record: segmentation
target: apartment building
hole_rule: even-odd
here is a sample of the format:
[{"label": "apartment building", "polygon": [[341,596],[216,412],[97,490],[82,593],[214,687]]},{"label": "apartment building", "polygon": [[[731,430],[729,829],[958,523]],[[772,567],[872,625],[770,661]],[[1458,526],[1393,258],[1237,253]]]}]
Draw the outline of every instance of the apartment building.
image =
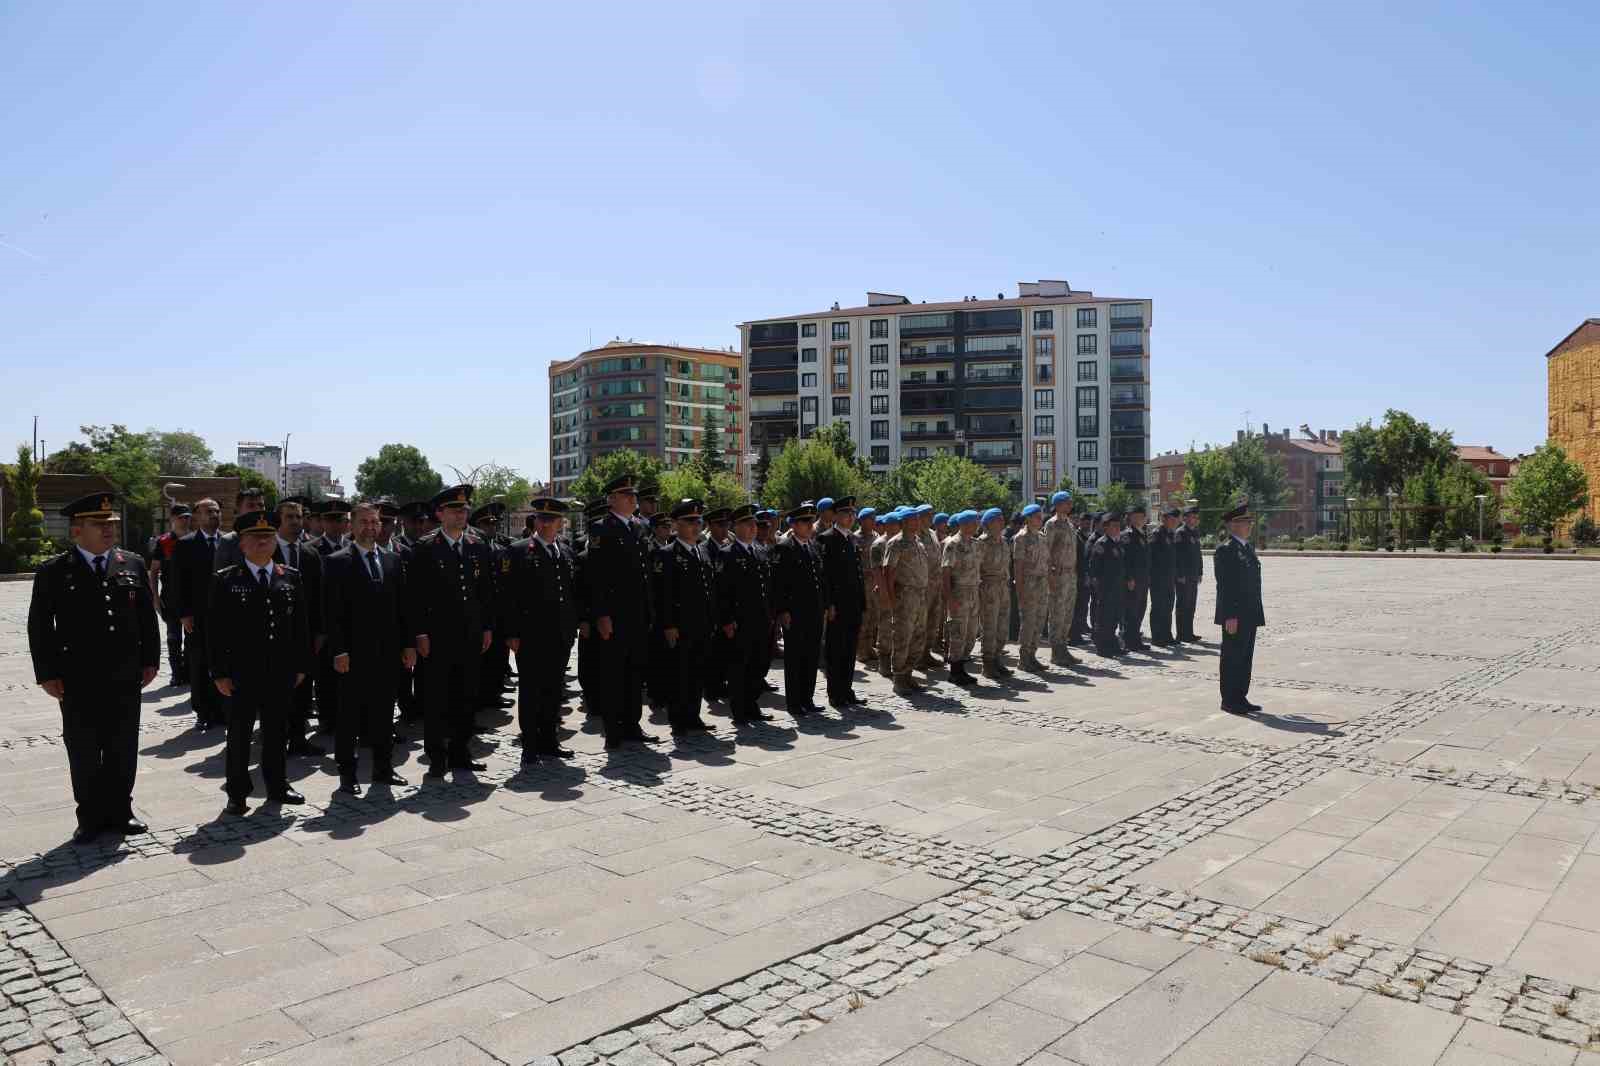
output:
[{"label": "apartment building", "polygon": [[[1341,514],[1345,506],[1343,458],[1339,430],[1313,430],[1303,425],[1297,438],[1286,428],[1274,431],[1264,422],[1260,437],[1267,454],[1277,456],[1283,463],[1287,490],[1283,499],[1270,511],[1259,511],[1258,521],[1262,532],[1271,535],[1303,533],[1307,535],[1331,532],[1341,528]],[[1152,506],[1182,505],[1187,499],[1184,488],[1188,452],[1170,451],[1155,457],[1150,464],[1153,476],[1151,498]],[[1235,441],[1242,441],[1248,431],[1238,429]]]},{"label": "apartment building", "polygon": [[282,489],[283,485],[282,450],[281,445],[252,441],[242,441],[237,443],[236,464],[242,468],[252,470]]},{"label": "apartment building", "polygon": [[707,426],[715,426],[726,463],[742,479],[746,464],[741,408],[741,359],[737,351],[655,344],[617,339],[570,359],[550,364],[550,489],[555,495],[570,496],[570,487],[595,457],[621,448],[658,456],[670,468],[700,455]]},{"label": "apartment building", "polygon": [[961,454],[987,468],[1023,498],[1051,491],[1065,472],[1086,491],[1119,480],[1141,491],[1147,486],[1150,433],[1149,336],[1152,306],[1149,299],[1100,297],[1057,280],[1019,283],[1017,297],[916,304],[902,295],[870,292],[861,306],[754,320],[739,325],[749,398],[745,412],[749,448],[779,450],[786,440],[841,421],[876,471],[904,460]]},{"label": "apartment building", "polygon": [[342,483],[335,479],[329,466],[312,463],[287,463],[284,468],[283,488],[286,495],[304,495],[314,497],[325,496],[344,497],[344,488]]}]

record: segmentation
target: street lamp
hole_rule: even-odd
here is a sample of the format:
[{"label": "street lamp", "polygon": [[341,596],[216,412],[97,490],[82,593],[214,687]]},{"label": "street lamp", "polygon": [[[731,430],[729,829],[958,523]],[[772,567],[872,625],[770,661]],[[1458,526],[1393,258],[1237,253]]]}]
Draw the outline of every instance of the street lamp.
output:
[{"label": "street lamp", "polygon": [[1478,501],[1478,515],[1479,541],[1481,542],[1484,538],[1483,527],[1484,523],[1483,512],[1484,502],[1486,498],[1486,494],[1476,494],[1474,498]]}]

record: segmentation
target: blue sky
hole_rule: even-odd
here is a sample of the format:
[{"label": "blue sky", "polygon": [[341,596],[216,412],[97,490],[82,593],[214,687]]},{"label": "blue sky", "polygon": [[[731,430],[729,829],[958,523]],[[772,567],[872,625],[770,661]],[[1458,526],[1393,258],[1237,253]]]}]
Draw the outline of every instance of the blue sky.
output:
[{"label": "blue sky", "polygon": [[868,288],[933,300],[1013,290],[1018,279],[1061,278],[1101,294],[1153,298],[1153,438],[1157,451],[1231,437],[1242,421],[1343,428],[1394,405],[1509,454],[1541,442],[1545,417],[1544,351],[1600,306],[1600,112],[1591,5],[1234,4],[1217,13],[1198,5],[940,4],[67,4],[11,2],[0,7],[0,368],[0,440],[26,440],[34,413],[52,450],[87,422],[194,428],[226,459],[237,439],[293,437],[291,458],[330,463],[349,483],[357,462],[387,440],[418,443],[440,469],[495,460],[541,478],[547,472],[547,364],[615,336],[706,345],[736,345],[738,320],[858,302]]}]

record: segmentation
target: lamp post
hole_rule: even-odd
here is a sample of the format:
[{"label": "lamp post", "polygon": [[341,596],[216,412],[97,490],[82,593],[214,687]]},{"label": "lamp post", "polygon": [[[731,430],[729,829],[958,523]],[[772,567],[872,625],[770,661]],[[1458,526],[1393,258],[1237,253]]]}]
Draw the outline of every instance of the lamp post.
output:
[{"label": "lamp post", "polygon": [[1393,550],[1393,540],[1395,535],[1393,513],[1395,500],[1398,494],[1393,488],[1386,493],[1386,519],[1387,533],[1386,538],[1389,542],[1387,550]]},{"label": "lamp post", "polygon": [[1481,542],[1484,538],[1484,534],[1483,530],[1484,522],[1483,511],[1486,494],[1476,494],[1475,496],[1478,506],[1478,517],[1479,541]]}]

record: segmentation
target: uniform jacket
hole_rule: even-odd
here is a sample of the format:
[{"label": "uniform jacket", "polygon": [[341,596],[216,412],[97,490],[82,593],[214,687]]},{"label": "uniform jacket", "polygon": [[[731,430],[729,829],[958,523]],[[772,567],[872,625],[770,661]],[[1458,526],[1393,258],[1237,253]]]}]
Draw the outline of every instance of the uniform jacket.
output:
[{"label": "uniform jacket", "polygon": [[1148,541],[1144,530],[1130,529],[1123,530],[1118,541],[1123,549],[1123,566],[1125,578],[1134,580],[1141,587],[1148,586],[1150,579],[1150,559]]},{"label": "uniform jacket", "polygon": [[323,595],[323,581],[325,560],[310,543],[300,543],[297,551],[292,549],[286,557],[281,543],[274,550],[274,560],[299,571],[308,607],[308,622],[313,638],[326,634],[325,607]]},{"label": "uniform jacket", "polygon": [[1004,535],[996,536],[991,532],[986,531],[977,538],[980,566],[980,579],[984,582],[997,582],[1002,584],[1007,581],[1011,560],[1011,544],[1005,540]]},{"label": "uniform jacket", "polygon": [[1091,579],[1101,603],[1107,600],[1114,603],[1119,601],[1111,599],[1117,590],[1125,590],[1127,577],[1125,566],[1125,548],[1121,541],[1113,541],[1103,535],[1094,544],[1089,553],[1089,568]]},{"label": "uniform jacket", "polygon": [[212,679],[228,678],[245,687],[292,689],[296,674],[309,673],[313,659],[308,618],[309,609],[298,571],[274,562],[265,594],[246,565],[226,567],[213,576],[207,619],[207,649]]},{"label": "uniform jacket", "polygon": [[556,557],[552,558],[548,548],[537,539],[529,538],[512,543],[502,558],[503,581],[500,599],[500,635],[505,639],[553,640],[569,650],[580,621],[576,562],[569,550],[559,543],[555,545]]},{"label": "uniform jacket", "polygon": [[1076,526],[1073,518],[1052,515],[1043,525],[1046,542],[1050,573],[1065,587],[1076,581],[1075,574],[1077,566]]},{"label": "uniform jacket", "polygon": [[1167,530],[1164,526],[1155,530],[1148,539],[1149,580],[1152,587],[1172,587],[1176,574],[1176,549],[1175,532]]},{"label": "uniform jacket", "polygon": [[716,613],[715,569],[708,554],[720,551],[711,541],[690,547],[675,539],[652,554],[652,564],[656,597],[654,622],[658,630],[677,629],[682,640],[698,643],[708,640],[712,634]]},{"label": "uniform jacket", "polygon": [[607,616],[613,625],[613,637],[599,644],[624,642],[633,655],[647,656],[651,629],[651,589],[648,577],[648,535],[641,536],[639,523],[608,513],[591,527],[585,576],[588,586],[589,617],[591,622]]},{"label": "uniform jacket", "polygon": [[719,625],[734,624],[738,627],[734,638],[766,639],[771,610],[765,564],[758,546],[754,543],[746,546],[736,540],[723,550],[722,563],[717,574],[717,621]]},{"label": "uniform jacket", "polygon": [[893,586],[897,596],[900,590],[908,588],[925,589],[931,580],[936,564],[930,565],[930,550],[921,538],[907,535],[903,530],[888,540],[884,555],[884,568],[893,571]]},{"label": "uniform jacket", "polygon": [[1043,581],[1048,573],[1048,549],[1042,528],[1037,532],[1030,531],[1025,527],[1016,534],[1012,541],[1012,553],[1020,578],[1031,578]]},{"label": "uniform jacket", "polygon": [[[373,582],[363,554],[353,542],[322,561],[322,606],[327,637],[326,653],[332,656],[350,654],[352,670],[379,664],[392,671],[398,663],[398,652],[414,643],[404,624],[405,570],[399,555],[381,549],[377,553],[382,581]],[[303,558],[315,558],[314,553],[302,551]]]},{"label": "uniform jacket", "polygon": [[1217,595],[1214,622],[1221,625],[1229,618],[1238,618],[1243,625],[1265,626],[1264,611],[1262,602],[1260,561],[1252,547],[1229,536],[1215,549],[1213,570],[1217,586]]},{"label": "uniform jacket", "polygon": [[181,538],[174,555],[174,575],[177,579],[176,608],[180,617],[192,617],[203,622],[208,612],[212,578],[216,570],[214,563],[215,553],[206,537],[197,530]]},{"label": "uniform jacket", "polygon": [[821,559],[812,544],[792,538],[779,544],[773,551],[773,608],[777,613],[790,612],[795,623],[807,623],[820,620],[825,606],[825,584]]},{"label": "uniform jacket", "polygon": [[155,610],[144,563],[137,554],[114,548],[107,553],[106,576],[102,582],[76,547],[44,563],[35,575],[28,619],[29,642],[36,681],[95,679],[124,682],[140,680],[142,669],[159,665],[159,640]]},{"label": "uniform jacket", "polygon": [[852,535],[835,526],[814,539],[822,557],[826,603],[845,617],[858,617],[865,609],[865,592],[862,580],[862,565],[857,544]]},{"label": "uniform jacket", "polygon": [[981,578],[980,546],[976,538],[969,540],[957,534],[948,538],[942,544],[941,571],[950,573],[951,588],[971,590],[977,588]]},{"label": "uniform jacket", "polygon": [[1175,549],[1175,576],[1197,582],[1203,575],[1203,554],[1200,535],[1197,529],[1193,530],[1181,525],[1174,535]]},{"label": "uniform jacket", "polygon": [[227,566],[238,565],[244,563],[244,556],[237,532],[229,531],[219,535],[216,551],[212,561],[213,571],[218,571]]},{"label": "uniform jacket", "polygon": [[464,648],[475,654],[481,651],[482,633],[491,629],[495,620],[494,587],[492,581],[492,551],[490,545],[472,530],[463,531],[459,558],[442,531],[437,530],[421,538],[413,549],[404,587],[409,637],[428,635],[432,649]]}]

